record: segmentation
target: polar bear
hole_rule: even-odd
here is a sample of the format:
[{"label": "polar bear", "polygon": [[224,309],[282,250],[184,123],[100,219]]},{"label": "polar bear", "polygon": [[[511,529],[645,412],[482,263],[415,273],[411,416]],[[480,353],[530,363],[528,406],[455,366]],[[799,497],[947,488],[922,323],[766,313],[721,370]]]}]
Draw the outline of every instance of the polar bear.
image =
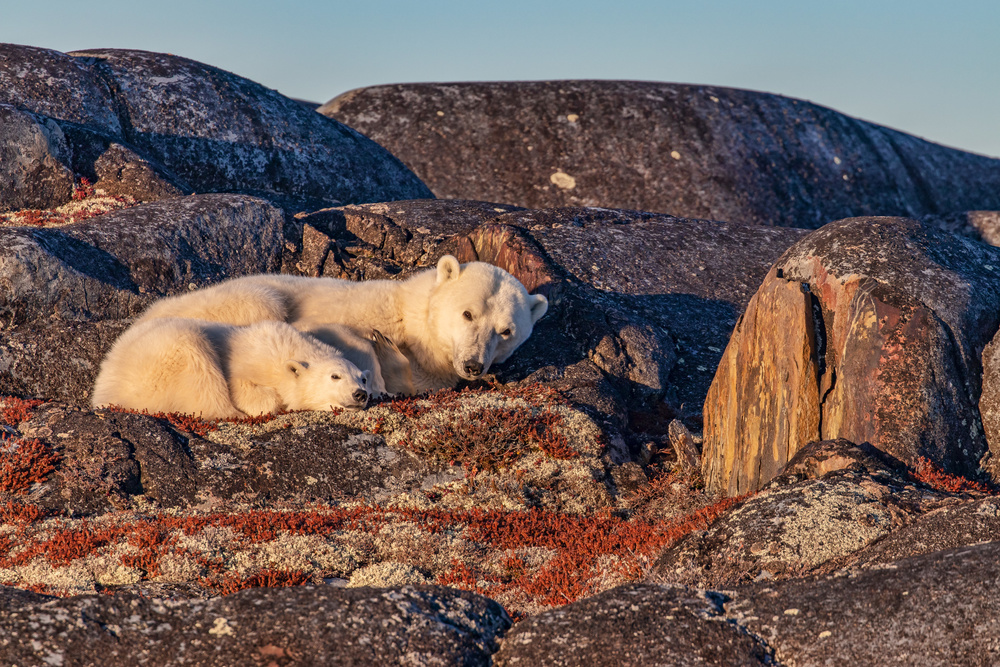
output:
[{"label": "polar bear", "polygon": [[138,322],[123,333],[104,359],[94,387],[92,403],[95,407],[115,405],[129,409],[196,414],[206,419],[229,418],[270,413],[282,410],[322,410],[336,407],[364,408],[369,398],[370,372],[360,370],[335,349],[301,333],[285,322],[266,321],[240,326],[187,318],[162,318]]},{"label": "polar bear", "polygon": [[361,370],[371,371],[372,382],[370,390],[374,396],[403,394],[408,395],[416,394],[410,362],[395,345],[377,330],[370,330],[368,337],[363,337],[346,325],[336,324],[325,324],[304,329],[305,333],[338,350]]},{"label": "polar bear", "polygon": [[461,265],[455,257],[446,254],[434,267],[402,281],[380,280],[357,282],[336,279],[263,274],[244,277],[154,303],[141,319],[169,316],[220,319],[230,322],[247,322],[256,318],[285,320],[304,332],[333,324],[344,325],[354,330],[377,330],[396,343],[410,363],[415,392],[454,387],[460,379],[473,380],[486,373],[493,363],[505,361],[529,336],[535,323],[547,312],[548,302],[543,295],[530,295],[519,281],[503,269],[479,261]]}]

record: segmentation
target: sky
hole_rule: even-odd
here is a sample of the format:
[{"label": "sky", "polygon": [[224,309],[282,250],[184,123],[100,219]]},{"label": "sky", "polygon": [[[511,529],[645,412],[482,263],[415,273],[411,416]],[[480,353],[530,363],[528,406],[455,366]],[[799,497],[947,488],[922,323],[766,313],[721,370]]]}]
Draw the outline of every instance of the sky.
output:
[{"label": "sky", "polygon": [[830,0],[742,0],[499,1],[401,0],[286,0],[282,2],[189,0],[134,1],[0,0],[0,40],[67,51],[100,47],[133,48],[178,54],[228,70],[296,98],[322,103],[351,88],[399,82],[582,79],[621,79],[706,84],[764,91],[807,100],[949,146],[1000,158],[1000,3],[995,0]]}]

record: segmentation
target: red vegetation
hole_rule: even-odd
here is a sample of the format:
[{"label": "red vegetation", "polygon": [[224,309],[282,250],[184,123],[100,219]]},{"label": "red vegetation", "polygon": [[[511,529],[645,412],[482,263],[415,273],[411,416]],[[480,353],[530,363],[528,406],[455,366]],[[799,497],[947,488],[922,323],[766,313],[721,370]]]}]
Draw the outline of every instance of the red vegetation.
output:
[{"label": "red vegetation", "polygon": [[16,426],[22,422],[30,418],[34,409],[44,402],[40,400],[32,400],[24,399],[8,396],[0,397],[0,423],[12,426]]},{"label": "red vegetation", "polygon": [[14,439],[6,442],[0,450],[0,491],[26,493],[33,483],[44,481],[55,469],[61,457],[50,446],[38,440],[26,440]]},{"label": "red vegetation", "polygon": [[80,182],[74,186],[72,197],[73,201],[80,201],[92,196],[95,194],[95,189],[86,177],[81,177]]},{"label": "red vegetation", "polygon": [[986,485],[972,481],[966,478],[946,473],[925,457],[919,457],[914,468],[914,475],[918,480],[939,491],[954,493],[972,492],[988,494],[993,493]]},{"label": "red vegetation", "polygon": [[204,587],[208,588],[221,595],[228,595],[248,588],[267,587],[283,587],[304,585],[310,582],[310,576],[299,570],[262,569],[255,574],[246,578],[242,578],[237,575],[229,575],[216,579],[204,579],[200,582]]}]

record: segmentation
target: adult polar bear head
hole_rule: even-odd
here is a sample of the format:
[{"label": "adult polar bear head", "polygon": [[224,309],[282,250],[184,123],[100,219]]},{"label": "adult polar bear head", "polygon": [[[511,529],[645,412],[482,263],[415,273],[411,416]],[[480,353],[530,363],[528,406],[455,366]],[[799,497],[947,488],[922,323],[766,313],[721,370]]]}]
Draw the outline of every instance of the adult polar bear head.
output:
[{"label": "adult polar bear head", "polygon": [[432,335],[439,343],[449,347],[454,372],[461,378],[472,380],[487,372],[493,363],[505,361],[530,335],[534,325],[547,311],[548,301],[543,295],[531,295],[519,281],[503,269],[479,261],[461,265],[455,257],[446,254],[437,264],[436,281],[428,300],[427,325]]}]

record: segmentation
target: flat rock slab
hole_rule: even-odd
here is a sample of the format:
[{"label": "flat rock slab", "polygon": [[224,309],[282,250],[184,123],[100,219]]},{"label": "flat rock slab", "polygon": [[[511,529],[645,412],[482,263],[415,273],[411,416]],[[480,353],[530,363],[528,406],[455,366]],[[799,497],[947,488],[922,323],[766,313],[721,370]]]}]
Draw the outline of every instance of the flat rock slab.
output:
[{"label": "flat rock slab", "polygon": [[397,84],[356,89],[327,102],[318,111],[351,126],[388,148],[417,174],[438,197],[498,201],[531,208],[558,206],[604,206],[662,212],[682,217],[813,228],[839,218],[863,215],[920,215],[1000,208],[1000,160],[947,148],[804,101],[771,94],[720,87],[647,82],[578,80],[566,81]]},{"label": "flat rock slab", "polygon": [[435,586],[348,589],[328,587],[310,588],[254,589],[206,601],[163,601],[131,596],[90,595],[61,599],[0,587],[0,658],[8,664],[117,665],[158,665],[177,664],[211,666],[258,664],[382,665],[399,664],[489,666],[490,656],[511,620],[498,603],[471,593]]}]

